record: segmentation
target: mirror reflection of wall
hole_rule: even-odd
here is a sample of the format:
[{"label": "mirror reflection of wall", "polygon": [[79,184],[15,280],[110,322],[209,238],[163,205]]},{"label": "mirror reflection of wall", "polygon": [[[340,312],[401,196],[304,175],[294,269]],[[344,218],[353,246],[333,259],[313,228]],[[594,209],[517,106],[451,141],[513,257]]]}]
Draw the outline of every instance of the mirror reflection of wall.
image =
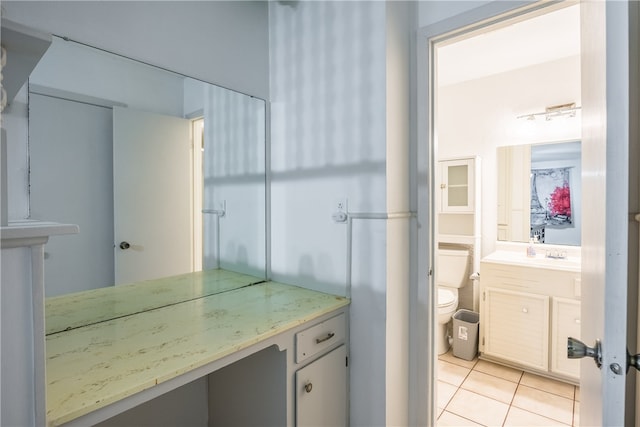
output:
[{"label": "mirror reflection of wall", "polygon": [[[80,224],[80,235],[53,240],[47,247],[46,271],[47,297],[137,280],[149,279],[220,266],[226,269],[265,277],[265,107],[264,101],[70,41],[54,38],[54,42],[30,78],[29,120],[30,194],[31,217]],[[216,208],[226,204],[226,212],[215,229],[210,219],[200,213],[203,208]],[[192,122],[197,119],[204,120],[204,136],[193,138]],[[173,147],[171,152],[160,148],[163,139]],[[119,249],[122,242],[130,243],[129,249]],[[143,257],[154,256],[146,267]],[[126,204],[121,192],[129,192]],[[128,262],[131,273],[122,268]],[[131,128],[143,133],[131,134]],[[144,232],[155,240],[146,240]],[[120,279],[117,271],[125,271]]]},{"label": "mirror reflection of wall", "polygon": [[577,246],[581,245],[581,200],[582,196],[581,181],[581,146],[579,141],[558,143],[540,144],[501,147],[497,149],[498,163],[498,240],[505,241],[526,242],[535,237],[540,243]]}]

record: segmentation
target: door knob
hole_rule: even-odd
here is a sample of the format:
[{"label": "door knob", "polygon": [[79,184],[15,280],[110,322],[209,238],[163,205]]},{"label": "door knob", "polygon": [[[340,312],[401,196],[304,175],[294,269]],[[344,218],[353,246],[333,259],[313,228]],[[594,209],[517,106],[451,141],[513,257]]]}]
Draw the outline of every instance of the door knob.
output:
[{"label": "door knob", "polygon": [[592,357],[594,360],[598,368],[601,368],[602,364],[602,359],[601,342],[597,339],[594,347],[589,347],[579,340],[572,337],[568,337],[567,342],[567,357],[571,359],[576,359],[586,357]]},{"label": "door knob", "polygon": [[[593,357],[598,368],[600,368],[602,364],[602,359],[601,344],[600,340],[596,340],[596,345],[592,348],[587,346],[580,341],[572,337],[568,337],[567,348],[567,354],[568,358],[573,359],[585,357]],[[626,364],[626,372],[628,373],[630,367],[634,367],[635,369],[640,371],[640,354],[631,355],[627,349]],[[618,375],[623,375],[622,367],[617,362],[610,365],[611,371]]]},{"label": "door knob", "polygon": [[634,367],[636,370],[640,370],[640,354],[630,355],[627,349],[627,366],[626,368],[627,374],[630,367]]},{"label": "door knob", "polygon": [[125,250],[130,248],[130,244],[128,242],[124,241],[122,241],[119,245],[120,249]]}]

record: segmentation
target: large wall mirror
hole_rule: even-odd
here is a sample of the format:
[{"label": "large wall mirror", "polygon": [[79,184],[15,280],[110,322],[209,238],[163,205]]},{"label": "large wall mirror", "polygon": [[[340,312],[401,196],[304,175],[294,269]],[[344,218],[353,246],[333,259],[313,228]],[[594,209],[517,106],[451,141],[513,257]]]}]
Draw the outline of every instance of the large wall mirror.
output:
[{"label": "large wall mirror", "polygon": [[580,141],[498,147],[497,151],[498,161],[498,241],[529,242],[532,238],[541,243],[561,245],[581,246],[581,145]]},{"label": "large wall mirror", "polygon": [[30,217],[80,225],[80,235],[61,237],[48,243],[45,256],[45,284],[48,297],[208,269],[221,269],[262,278],[266,278],[265,145],[265,101],[74,42],[54,37],[53,43],[29,79]]}]

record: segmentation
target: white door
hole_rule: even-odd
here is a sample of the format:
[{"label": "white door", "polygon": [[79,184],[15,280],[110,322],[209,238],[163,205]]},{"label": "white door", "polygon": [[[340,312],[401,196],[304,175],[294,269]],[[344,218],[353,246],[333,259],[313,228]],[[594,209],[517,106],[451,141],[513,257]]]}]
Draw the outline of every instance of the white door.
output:
[{"label": "white door", "polygon": [[190,121],[182,118],[161,115],[119,107],[113,107],[113,144],[115,285],[185,273],[193,271],[192,224],[192,189]]},{"label": "white door", "polygon": [[[630,189],[629,168],[629,3],[587,1],[581,3],[583,138],[583,188],[588,190],[583,192],[582,285],[581,336],[584,343],[592,347],[597,339],[602,340],[602,370],[597,369],[593,360],[581,359],[581,404],[580,421],[582,425],[620,426],[633,424],[634,404],[627,405],[628,412],[625,424],[625,403],[627,327],[627,316],[636,317],[637,302],[627,300],[628,260],[628,244],[630,221],[630,209],[638,208],[629,204],[629,190],[637,192],[637,185]],[[617,365],[622,372],[614,372]]]}]

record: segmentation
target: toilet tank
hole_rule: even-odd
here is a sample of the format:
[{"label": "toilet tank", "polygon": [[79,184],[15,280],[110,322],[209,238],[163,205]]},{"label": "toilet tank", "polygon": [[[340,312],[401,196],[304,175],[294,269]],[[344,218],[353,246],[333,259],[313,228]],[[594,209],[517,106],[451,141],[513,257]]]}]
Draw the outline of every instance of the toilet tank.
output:
[{"label": "toilet tank", "polygon": [[468,283],[469,274],[468,270],[470,257],[468,250],[446,249],[438,249],[436,255],[436,285],[454,288],[460,288],[464,286]]}]

